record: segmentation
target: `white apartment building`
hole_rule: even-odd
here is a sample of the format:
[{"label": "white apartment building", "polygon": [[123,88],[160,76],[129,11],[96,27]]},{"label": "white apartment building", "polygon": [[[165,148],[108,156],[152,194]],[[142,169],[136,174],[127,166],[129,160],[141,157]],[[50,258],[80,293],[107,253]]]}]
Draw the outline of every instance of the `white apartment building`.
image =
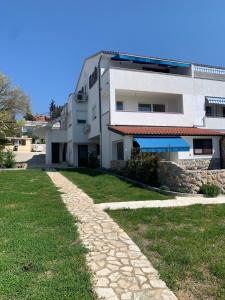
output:
[{"label": "white apartment building", "polygon": [[221,141],[225,131],[225,68],[172,60],[134,55],[115,52],[101,51],[86,59],[84,63],[74,92],[70,95],[60,119],[56,120],[56,124],[49,124],[46,134],[46,164],[66,162],[71,165],[81,167],[87,165],[89,153],[96,152],[100,158],[101,166],[107,168],[115,167],[130,159],[132,147],[138,147],[141,151],[157,153],[161,158],[188,165],[198,161],[208,164],[210,168],[220,168],[221,152]]}]

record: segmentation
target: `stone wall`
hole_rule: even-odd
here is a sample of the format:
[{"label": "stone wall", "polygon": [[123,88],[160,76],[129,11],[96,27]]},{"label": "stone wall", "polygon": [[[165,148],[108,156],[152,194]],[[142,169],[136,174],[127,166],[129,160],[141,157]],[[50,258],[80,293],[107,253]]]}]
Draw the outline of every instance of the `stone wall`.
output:
[{"label": "stone wall", "polygon": [[208,159],[187,159],[179,160],[179,165],[185,169],[188,170],[199,170],[197,169],[207,170],[220,169],[220,159],[218,158],[212,158]]},{"label": "stone wall", "polygon": [[127,162],[128,161],[122,160],[111,160],[111,169],[119,170],[124,168],[126,166]]},{"label": "stone wall", "polygon": [[207,183],[214,184],[220,187],[221,191],[225,194],[225,169],[217,170],[204,170],[200,169],[196,170],[187,170],[173,162],[167,161],[160,161],[158,164],[158,178],[161,186],[167,186],[170,190],[180,192],[198,193],[202,185]]}]

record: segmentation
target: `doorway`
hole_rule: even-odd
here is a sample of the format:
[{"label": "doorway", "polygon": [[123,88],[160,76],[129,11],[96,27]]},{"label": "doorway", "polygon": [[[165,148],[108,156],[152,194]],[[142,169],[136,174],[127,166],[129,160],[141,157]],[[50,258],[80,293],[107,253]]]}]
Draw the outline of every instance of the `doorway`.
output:
[{"label": "doorway", "polygon": [[78,167],[87,167],[88,165],[88,145],[78,145]]},{"label": "doorway", "polygon": [[59,163],[60,161],[59,156],[59,152],[60,146],[59,148],[59,143],[52,143],[52,163]]}]

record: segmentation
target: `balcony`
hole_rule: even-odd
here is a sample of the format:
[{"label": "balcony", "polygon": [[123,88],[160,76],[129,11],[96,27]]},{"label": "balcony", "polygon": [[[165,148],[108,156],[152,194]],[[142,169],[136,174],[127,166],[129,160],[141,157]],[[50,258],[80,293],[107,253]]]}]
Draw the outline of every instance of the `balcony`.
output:
[{"label": "balcony", "polygon": [[[205,124],[206,128],[212,129],[216,129],[225,131],[225,102],[224,105],[222,100],[215,100],[218,98],[214,98],[214,101],[213,98],[211,102],[210,103],[210,100],[206,99],[205,106],[205,112],[206,110],[205,119]],[[221,104],[211,103],[212,102],[221,101]]]},{"label": "balcony", "polygon": [[151,92],[147,92],[120,90],[116,90],[115,97],[115,110],[112,109],[111,124],[122,125],[158,126],[193,126],[193,119],[189,117],[183,113],[183,96],[179,94],[159,93]]}]

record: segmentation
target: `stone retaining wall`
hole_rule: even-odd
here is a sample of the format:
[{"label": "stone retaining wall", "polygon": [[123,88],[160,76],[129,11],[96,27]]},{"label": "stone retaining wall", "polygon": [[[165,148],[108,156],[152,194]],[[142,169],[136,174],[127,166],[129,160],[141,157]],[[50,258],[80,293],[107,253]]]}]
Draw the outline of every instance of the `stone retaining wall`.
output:
[{"label": "stone retaining wall", "polygon": [[199,169],[206,170],[210,169],[208,170],[220,169],[220,159],[218,158],[212,158],[208,159],[187,159],[179,160],[179,165],[183,167],[184,169],[189,170],[197,170]]},{"label": "stone retaining wall", "polygon": [[119,170],[124,168],[126,166],[127,162],[128,161],[122,160],[111,160],[111,169]]},{"label": "stone retaining wall", "polygon": [[167,161],[160,161],[158,164],[158,178],[161,186],[167,186],[171,190],[181,192],[198,193],[202,185],[209,183],[215,184],[220,187],[221,191],[225,194],[225,169],[211,170],[187,170],[173,162]]}]

